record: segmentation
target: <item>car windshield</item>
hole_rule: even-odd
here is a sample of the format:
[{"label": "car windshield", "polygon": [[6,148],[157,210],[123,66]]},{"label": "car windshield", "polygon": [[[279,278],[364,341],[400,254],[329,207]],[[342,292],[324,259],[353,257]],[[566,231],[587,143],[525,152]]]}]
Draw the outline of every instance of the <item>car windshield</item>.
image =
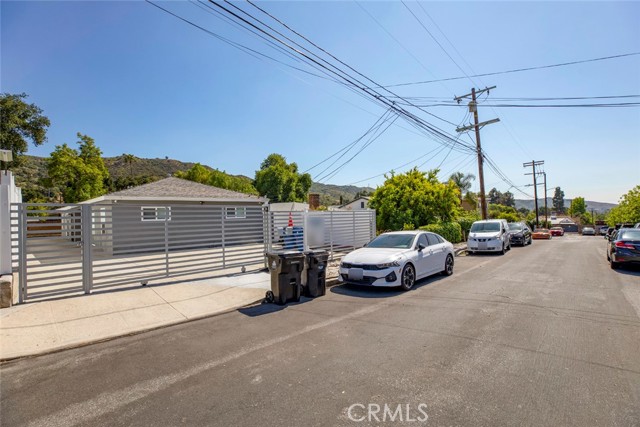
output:
[{"label": "car windshield", "polygon": [[640,240],[640,229],[624,229],[624,231],[621,231],[618,236],[618,239],[631,240]]},{"label": "car windshield", "polygon": [[474,223],[469,231],[474,232],[493,232],[500,231],[500,224],[497,222],[483,222],[479,223]]},{"label": "car windshield", "polygon": [[522,231],[523,229],[523,225],[519,223],[509,223],[508,225],[510,230],[515,231]]},{"label": "car windshield", "polygon": [[392,248],[407,249],[411,248],[415,235],[413,234],[382,234],[370,242],[367,246],[369,248]]}]

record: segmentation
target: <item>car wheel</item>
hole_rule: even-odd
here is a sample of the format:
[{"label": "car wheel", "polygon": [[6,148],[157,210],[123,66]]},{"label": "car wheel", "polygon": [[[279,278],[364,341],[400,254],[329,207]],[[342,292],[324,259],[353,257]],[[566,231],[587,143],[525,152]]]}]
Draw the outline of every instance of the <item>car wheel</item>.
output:
[{"label": "car wheel", "polygon": [[452,255],[448,255],[445,262],[445,266],[443,272],[442,270],[442,275],[447,276],[449,276],[453,274],[453,270],[454,260]]},{"label": "car wheel", "polygon": [[406,264],[402,272],[401,279],[401,289],[405,291],[410,290],[414,286],[416,277],[415,276],[415,270],[412,264]]},{"label": "car wheel", "polygon": [[614,262],[611,258],[610,261],[610,265],[611,269],[617,269],[619,268],[619,264],[618,262]]},{"label": "car wheel", "polygon": [[505,246],[503,242],[502,249],[500,252],[501,255],[504,255],[506,251],[505,250]]}]

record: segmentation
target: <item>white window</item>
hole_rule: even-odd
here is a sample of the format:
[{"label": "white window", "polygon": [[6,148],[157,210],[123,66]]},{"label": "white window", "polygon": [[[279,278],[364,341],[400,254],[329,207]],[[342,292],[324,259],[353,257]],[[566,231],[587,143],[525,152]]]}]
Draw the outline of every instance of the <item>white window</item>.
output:
[{"label": "white window", "polygon": [[246,208],[244,207],[227,207],[226,210],[226,219],[239,219],[246,218]]},{"label": "white window", "polygon": [[150,206],[144,207],[144,205],[141,209],[141,221],[171,221],[171,207],[156,207]]}]

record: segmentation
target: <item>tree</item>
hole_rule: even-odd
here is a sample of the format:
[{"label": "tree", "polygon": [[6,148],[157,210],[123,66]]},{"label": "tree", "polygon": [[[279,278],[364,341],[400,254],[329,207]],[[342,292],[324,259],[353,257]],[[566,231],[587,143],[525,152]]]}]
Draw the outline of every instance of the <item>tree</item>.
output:
[{"label": "tree", "polygon": [[506,206],[515,207],[515,200],[514,196],[511,192],[507,191],[508,192],[503,193],[499,191],[494,187],[489,191],[488,196],[488,203],[493,204]]},{"label": "tree", "polygon": [[186,171],[180,171],[175,174],[176,177],[189,180],[196,182],[221,188],[244,193],[257,195],[258,194],[251,181],[249,178],[230,175],[223,171],[207,168],[198,163]]},{"label": "tree", "polygon": [[520,221],[520,216],[518,212],[514,207],[497,204],[490,204],[488,208],[489,217],[492,219],[504,219],[510,222],[515,222]]},{"label": "tree", "polygon": [[569,214],[573,217],[578,217],[586,213],[586,205],[585,201],[583,197],[575,197],[571,202],[571,204],[569,210]]},{"label": "tree", "polygon": [[502,194],[503,193],[499,192],[495,187],[491,189],[487,195],[489,204],[501,204]]},{"label": "tree", "polygon": [[564,204],[564,193],[561,189],[560,187],[556,187],[555,190],[552,200],[552,203],[553,209],[556,213],[560,214],[564,213],[565,209]]},{"label": "tree", "polygon": [[449,180],[454,182],[454,183],[458,188],[462,197],[465,194],[470,190],[472,185],[472,181],[475,180],[475,175],[469,173],[465,174],[462,172],[455,172],[450,176]]},{"label": "tree", "polygon": [[638,185],[622,196],[618,205],[610,210],[606,218],[607,224],[611,226],[620,223],[635,223],[640,222],[640,185]]},{"label": "tree", "polygon": [[420,226],[442,222],[452,221],[458,215],[460,203],[458,187],[451,181],[444,183],[439,182],[437,178],[438,169],[424,173],[414,168],[406,173],[385,175],[385,183],[376,189],[369,201],[369,206],[377,211],[377,225],[379,230],[400,230],[408,228],[414,229]]},{"label": "tree", "polygon": [[272,202],[302,202],[306,201],[308,191],[312,184],[311,177],[308,173],[300,174],[296,163],[287,163],[285,157],[276,153],[270,155],[261,163],[260,170],[256,171],[254,183],[260,195],[267,197]]},{"label": "tree", "polygon": [[500,200],[502,205],[511,207],[515,208],[515,199],[513,194],[509,191],[503,193],[501,198]]},{"label": "tree", "polygon": [[131,154],[124,154],[122,155],[123,161],[124,163],[129,165],[130,173],[130,177],[133,178],[133,164],[138,161],[137,157]]},{"label": "tree", "polygon": [[101,151],[95,144],[94,140],[88,136],[77,133],[79,149],[77,150],[71,148],[66,144],[56,147],[48,161],[47,165],[49,177],[53,185],[60,186],[65,203],[74,203],[97,197],[106,192],[105,184],[108,180],[109,174],[103,160]]},{"label": "tree", "polygon": [[47,129],[50,125],[49,119],[41,113],[44,113],[39,107],[34,104],[29,104],[24,101],[27,97],[26,93],[16,94],[12,94],[4,93],[0,95],[0,149],[11,150],[16,164],[20,164],[20,155],[27,151],[29,141],[36,146],[42,145],[47,140],[46,133]]}]

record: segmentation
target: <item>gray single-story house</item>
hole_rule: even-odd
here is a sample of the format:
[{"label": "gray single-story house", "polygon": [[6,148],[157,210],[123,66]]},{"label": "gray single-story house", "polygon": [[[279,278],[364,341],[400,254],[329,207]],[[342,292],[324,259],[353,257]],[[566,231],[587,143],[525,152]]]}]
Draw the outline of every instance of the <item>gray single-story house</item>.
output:
[{"label": "gray single-story house", "polygon": [[[264,210],[268,200],[257,196],[241,193],[173,177],[108,194],[80,203],[91,207],[92,244],[107,254],[140,254],[149,252],[212,248],[217,247],[260,243],[264,241]],[[75,207],[69,214],[69,220],[76,222],[80,211]]]}]

